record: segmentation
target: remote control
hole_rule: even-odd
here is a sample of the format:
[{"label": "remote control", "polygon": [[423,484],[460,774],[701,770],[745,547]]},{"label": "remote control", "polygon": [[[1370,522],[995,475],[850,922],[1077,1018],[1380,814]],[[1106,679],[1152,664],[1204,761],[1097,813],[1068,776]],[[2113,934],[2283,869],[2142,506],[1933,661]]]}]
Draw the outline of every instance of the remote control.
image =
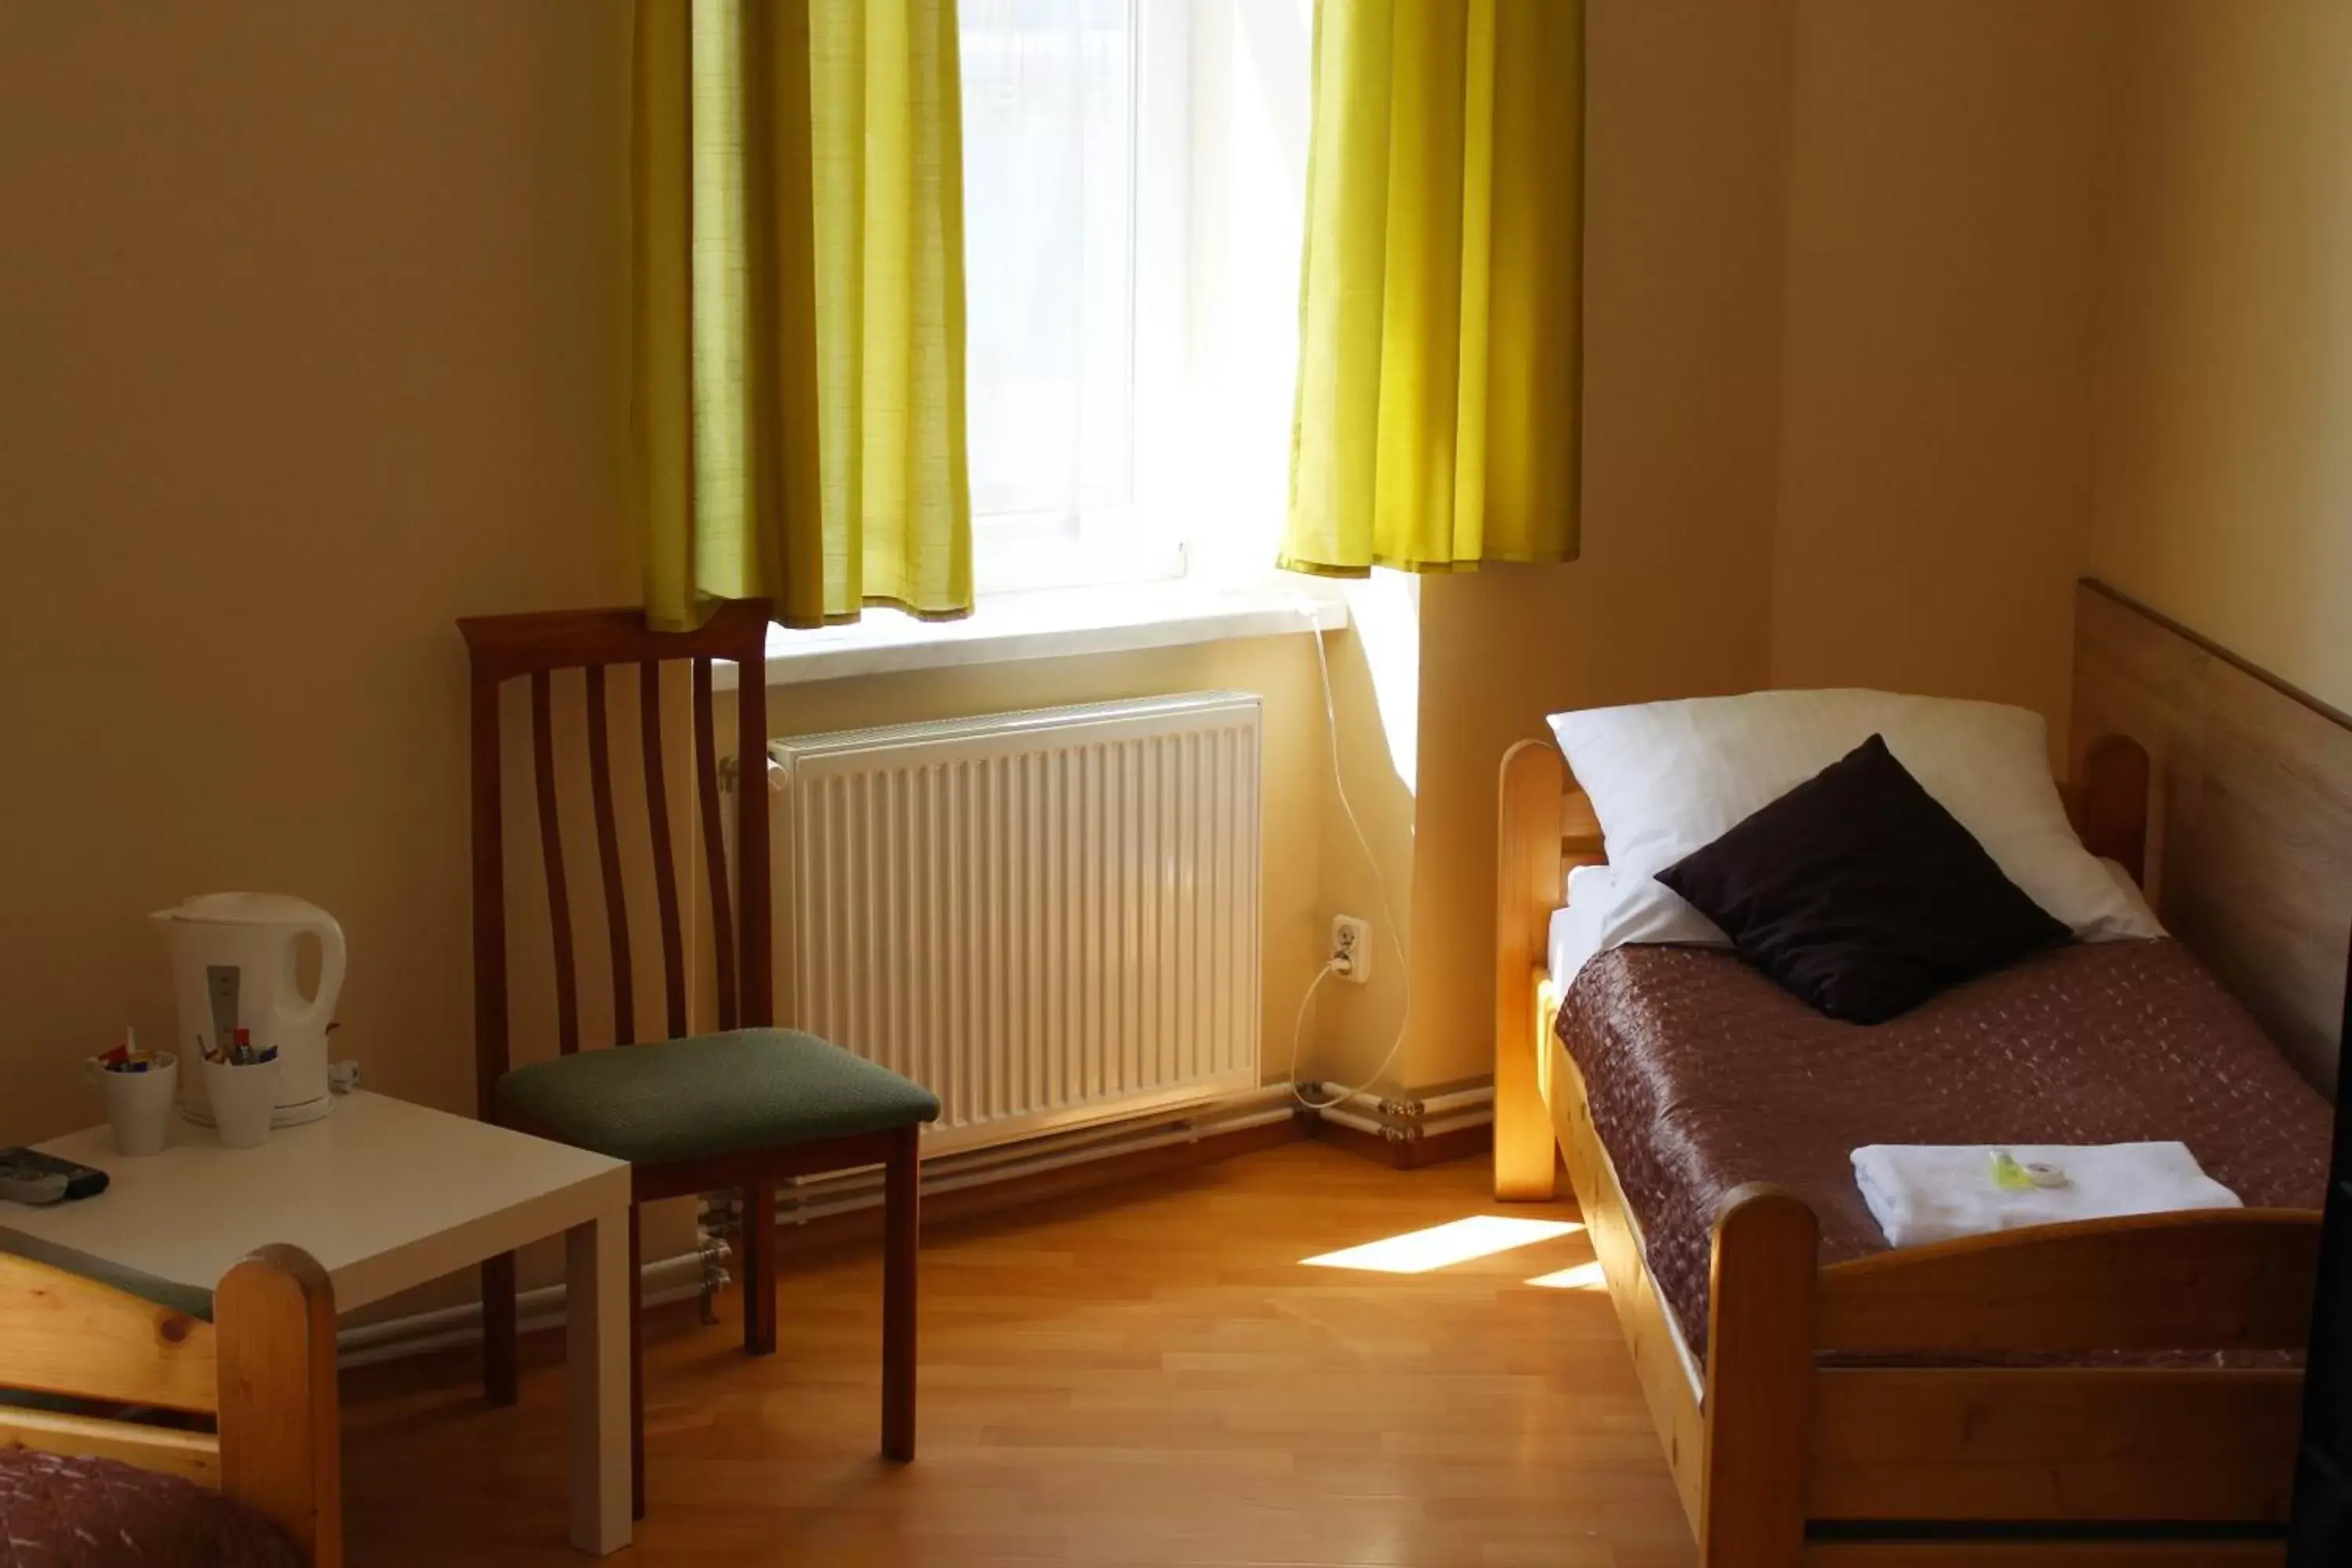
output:
[{"label": "remote control", "polygon": [[18,1146],[0,1151],[0,1198],[36,1206],[92,1196],[105,1190],[110,1179],[105,1172]]}]

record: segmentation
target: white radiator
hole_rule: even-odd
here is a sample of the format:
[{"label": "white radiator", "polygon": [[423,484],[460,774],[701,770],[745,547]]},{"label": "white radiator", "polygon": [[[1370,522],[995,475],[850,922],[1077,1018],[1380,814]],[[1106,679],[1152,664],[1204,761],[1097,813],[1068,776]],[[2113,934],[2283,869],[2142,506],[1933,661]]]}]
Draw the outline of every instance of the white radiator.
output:
[{"label": "white radiator", "polygon": [[926,1152],[943,1152],[1223,1096],[1259,1083],[1260,700],[1248,693],[1210,692],[778,741],[779,976],[783,1018],[927,1085],[944,1103]]}]

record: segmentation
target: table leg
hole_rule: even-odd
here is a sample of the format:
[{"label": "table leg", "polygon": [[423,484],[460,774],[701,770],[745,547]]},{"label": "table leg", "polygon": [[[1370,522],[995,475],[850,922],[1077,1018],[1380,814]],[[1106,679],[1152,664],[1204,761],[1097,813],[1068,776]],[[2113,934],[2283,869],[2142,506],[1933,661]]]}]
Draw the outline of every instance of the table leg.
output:
[{"label": "table leg", "polygon": [[629,1212],[625,1204],[567,1232],[567,1332],[572,1544],[601,1556],[628,1546],[632,1541],[627,1275]]}]

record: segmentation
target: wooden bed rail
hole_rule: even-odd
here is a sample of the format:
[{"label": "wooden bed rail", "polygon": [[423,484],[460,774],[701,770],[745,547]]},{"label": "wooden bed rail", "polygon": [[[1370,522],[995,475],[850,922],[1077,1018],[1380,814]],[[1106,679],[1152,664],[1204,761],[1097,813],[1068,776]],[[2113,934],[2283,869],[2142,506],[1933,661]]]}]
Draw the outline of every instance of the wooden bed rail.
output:
[{"label": "wooden bed rail", "polygon": [[112,1406],[152,1407],[217,1416],[217,1434],[160,1426],[133,1420],[0,1406],[0,1447],[108,1459],[178,1476],[215,1490],[271,1521],[312,1568],[339,1568],[343,1560],[334,1310],[331,1282],[315,1260],[293,1247],[268,1247],[244,1259],[221,1280],[214,1296],[215,1321],[207,1322],[47,1263],[0,1253],[0,1388],[34,1390]]},{"label": "wooden bed rail", "polygon": [[0,1253],[0,1386],[113,1404],[208,1414],[217,1409],[216,1365],[212,1325],[102,1283],[15,1254]]},{"label": "wooden bed rail", "polygon": [[1822,1268],[1815,1325],[1816,1346],[1847,1352],[2042,1352],[2301,1348],[2306,1343],[2319,1257],[2320,1219],[2317,1211],[2239,1209],[2163,1214],[2053,1225],[1873,1255]]},{"label": "wooden bed rail", "polygon": [[1731,1194],[1716,1226],[1704,1394],[1706,1457],[1700,1532],[1707,1568],[1812,1562],[1808,1531],[1990,1520],[2138,1529],[2282,1524],[2286,1517],[2302,1378],[2294,1366],[2217,1364],[2196,1354],[2094,1364],[1967,1363],[1965,1357],[2074,1352],[2247,1352],[2294,1348],[2304,1342],[2318,1255],[2318,1215],[2300,1211],[2216,1211],[2034,1227],[1818,1267],[1818,1221],[1798,1196],[1755,1184]]},{"label": "wooden bed rail", "polygon": [[2288,1517],[2302,1379],[2294,1370],[2208,1367],[1823,1367],[1815,1373],[1806,1435],[1801,1512],[1808,1521],[1883,1534],[1882,1521],[2006,1521],[2068,1523],[2088,1533],[2096,1525],[2146,1533],[2217,1525],[2283,1527]]}]

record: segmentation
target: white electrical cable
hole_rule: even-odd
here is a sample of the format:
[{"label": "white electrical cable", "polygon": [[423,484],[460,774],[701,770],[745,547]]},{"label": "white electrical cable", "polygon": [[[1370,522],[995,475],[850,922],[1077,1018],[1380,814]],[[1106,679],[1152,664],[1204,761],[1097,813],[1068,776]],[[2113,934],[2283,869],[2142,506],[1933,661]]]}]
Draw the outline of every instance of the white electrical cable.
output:
[{"label": "white electrical cable", "polygon": [[1314,602],[1301,597],[1301,611],[1315,639],[1335,786],[1344,814],[1374,879],[1384,928],[1396,956],[1403,988],[1397,1032],[1388,1051],[1364,1085],[1343,1089],[1335,1100],[1318,1101],[1302,1091],[1296,1079],[1300,1044],[1307,1011],[1323,981],[1344,967],[1338,958],[1328,960],[1305,992],[1295,1018],[1289,1065],[1293,1095],[1301,1105],[1317,1111],[1334,1108],[1380,1079],[1395,1061],[1405,1041],[1411,1009],[1410,966],[1382,870],[1347,794],[1340,763],[1335,702],[1323,632]]}]

